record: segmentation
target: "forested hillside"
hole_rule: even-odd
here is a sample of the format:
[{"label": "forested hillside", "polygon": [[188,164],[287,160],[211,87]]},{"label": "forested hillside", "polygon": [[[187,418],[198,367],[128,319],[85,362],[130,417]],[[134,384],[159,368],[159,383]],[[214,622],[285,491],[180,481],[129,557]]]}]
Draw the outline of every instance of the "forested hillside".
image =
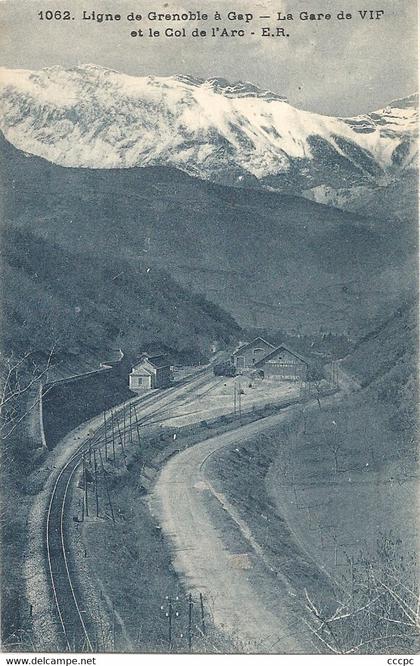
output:
[{"label": "forested hillside", "polygon": [[351,331],[356,338],[372,316],[387,316],[397,307],[402,293],[410,292],[415,281],[411,267],[415,262],[415,241],[380,221],[274,192],[221,186],[202,181],[175,170],[161,167],[120,169],[77,169],[61,167],[17,150],[3,139],[0,153],[8,160],[4,173],[4,215],[8,223],[60,247],[66,253],[85,253],[111,265],[120,259],[137,269],[138,265],[164,270],[191,292],[202,291],[208,299],[224,308],[242,325],[311,333],[320,329],[337,333]]},{"label": "forested hillside", "polygon": [[118,347],[127,352],[140,352],[143,346],[153,343],[178,352],[208,352],[212,339],[228,344],[238,336],[240,330],[233,318],[217,306],[183,288],[164,272],[139,261],[134,264],[117,257],[113,258],[66,251],[50,241],[35,236],[27,229],[19,230],[8,227],[3,230],[1,253],[3,273],[3,344],[17,353],[54,351],[101,350],[106,361],[108,349]]},{"label": "forested hillside", "polygon": [[416,422],[417,400],[418,319],[415,299],[404,304],[389,318],[359,340],[353,351],[344,362],[344,367],[358,378],[367,395],[385,405],[390,427],[397,432],[413,431]]}]

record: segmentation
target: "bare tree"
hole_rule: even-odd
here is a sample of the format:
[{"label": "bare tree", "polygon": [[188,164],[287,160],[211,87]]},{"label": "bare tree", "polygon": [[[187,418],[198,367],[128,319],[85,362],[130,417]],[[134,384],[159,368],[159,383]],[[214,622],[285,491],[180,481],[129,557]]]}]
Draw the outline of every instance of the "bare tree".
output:
[{"label": "bare tree", "polygon": [[0,434],[3,440],[8,438],[38,402],[27,408],[22,408],[23,400],[46,376],[50,368],[54,351],[53,347],[49,352],[45,362],[40,366],[34,359],[33,353],[29,351],[18,357],[13,353],[0,355]]},{"label": "bare tree", "polygon": [[333,654],[367,654],[382,651],[389,653],[404,653],[417,651],[420,635],[420,598],[415,572],[415,560],[410,557],[406,560],[400,551],[401,542],[389,538],[383,538],[378,547],[378,557],[374,560],[361,557],[354,569],[352,564],[351,588],[340,593],[345,598],[336,604],[336,608],[332,611],[323,610],[305,589],[305,602],[307,614],[303,620],[321,649]]}]

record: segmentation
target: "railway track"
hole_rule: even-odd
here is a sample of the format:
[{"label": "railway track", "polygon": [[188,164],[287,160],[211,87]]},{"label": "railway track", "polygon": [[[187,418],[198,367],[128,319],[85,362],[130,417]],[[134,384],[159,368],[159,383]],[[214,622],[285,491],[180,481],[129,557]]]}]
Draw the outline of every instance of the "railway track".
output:
[{"label": "railway track", "polygon": [[[60,471],[54,484],[48,506],[46,522],[46,549],[49,578],[64,650],[76,652],[94,652],[99,650],[95,638],[97,634],[94,621],[84,607],[78,587],[77,575],[69,555],[69,541],[67,516],[70,502],[70,489],[74,478],[86,452],[101,448],[104,443],[106,425],[102,424],[95,431],[94,435],[85,439]],[[131,424],[131,431],[150,422],[159,415],[163,416],[166,410],[180,399],[184,399],[191,393],[196,391],[209,380],[209,371],[200,371],[176,385],[156,395],[140,397],[125,405],[115,411],[114,416],[119,432],[124,435],[130,428],[127,424],[127,412],[134,406],[147,412],[141,418],[136,418]]]}]

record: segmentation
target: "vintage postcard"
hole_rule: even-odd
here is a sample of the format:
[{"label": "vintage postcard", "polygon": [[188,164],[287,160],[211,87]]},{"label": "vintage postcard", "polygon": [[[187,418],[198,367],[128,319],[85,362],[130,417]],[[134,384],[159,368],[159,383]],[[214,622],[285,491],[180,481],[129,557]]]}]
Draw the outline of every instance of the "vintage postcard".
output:
[{"label": "vintage postcard", "polygon": [[418,260],[418,118],[416,0],[386,0],[370,6],[355,0],[207,0],[203,3],[118,0],[0,0],[1,237],[1,629],[3,653],[81,653],[93,655],[168,654],[252,655],[415,655],[419,650],[417,358]]}]

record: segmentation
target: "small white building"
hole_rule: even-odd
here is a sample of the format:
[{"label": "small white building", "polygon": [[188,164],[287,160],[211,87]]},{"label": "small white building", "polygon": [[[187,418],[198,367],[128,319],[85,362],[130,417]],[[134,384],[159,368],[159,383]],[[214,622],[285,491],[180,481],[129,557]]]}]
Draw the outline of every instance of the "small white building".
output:
[{"label": "small white building", "polygon": [[158,388],[164,388],[170,385],[171,377],[170,365],[165,357],[161,355],[157,356],[149,356],[144,353],[141,359],[133,368],[129,376],[129,389],[136,392]]}]

